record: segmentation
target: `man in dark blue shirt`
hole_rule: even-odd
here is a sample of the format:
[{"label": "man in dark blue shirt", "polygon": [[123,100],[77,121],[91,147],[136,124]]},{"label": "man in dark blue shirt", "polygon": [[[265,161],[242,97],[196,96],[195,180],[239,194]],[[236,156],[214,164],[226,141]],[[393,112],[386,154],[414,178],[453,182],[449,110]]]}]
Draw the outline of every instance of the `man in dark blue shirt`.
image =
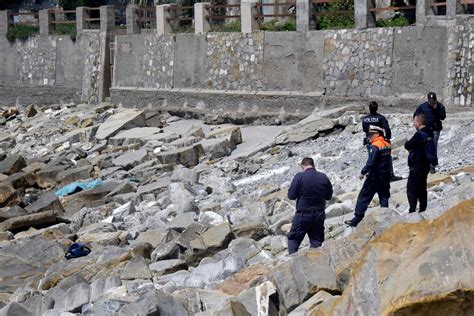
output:
[{"label": "man in dark blue shirt", "polygon": [[409,151],[408,162],[409,170],[409,175],[407,183],[407,195],[409,203],[409,212],[411,213],[416,211],[417,202],[419,202],[419,212],[424,212],[427,207],[427,177],[430,169],[430,165],[437,165],[436,161],[430,162],[430,156],[435,157],[431,160],[437,160],[434,145],[431,152],[426,151],[431,147],[427,146],[428,142],[433,142],[433,134],[432,130],[425,126],[425,117],[421,112],[414,117],[413,124],[417,131],[411,139],[406,142],[404,148]]},{"label": "man in dark blue shirt", "polygon": [[305,235],[308,234],[311,248],[316,248],[321,246],[324,239],[324,221],[326,217],[325,212],[325,201],[331,199],[333,192],[332,184],[325,174],[315,170],[313,158],[304,158],[301,163],[302,172],[298,173],[294,178],[288,191],[288,198],[291,200],[296,200],[296,213],[293,219],[291,229],[288,235],[288,248],[289,254],[296,253]]},{"label": "man in dark blue shirt", "polygon": [[[444,105],[437,101],[437,95],[433,92],[429,92],[427,96],[428,101],[420,105],[413,114],[413,118],[422,112],[425,118],[425,126],[433,132],[433,138],[435,146],[437,149],[440,133],[443,127],[442,122],[446,117],[446,111]],[[435,166],[431,166],[430,169],[431,173],[435,173]]]}]

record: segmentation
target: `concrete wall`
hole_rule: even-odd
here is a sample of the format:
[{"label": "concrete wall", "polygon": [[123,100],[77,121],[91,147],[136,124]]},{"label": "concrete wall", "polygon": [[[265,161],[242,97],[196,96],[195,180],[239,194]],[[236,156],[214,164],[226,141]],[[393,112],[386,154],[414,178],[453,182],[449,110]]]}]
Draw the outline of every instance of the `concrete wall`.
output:
[{"label": "concrete wall", "polygon": [[98,81],[100,70],[100,40],[98,31],[82,32],[74,41],[68,36],[35,36],[24,42],[20,41],[11,44],[4,38],[0,39],[0,103],[14,103],[17,99],[23,103],[53,103],[59,100],[69,101],[73,100],[77,101],[81,100],[94,102],[98,102],[99,88]]},{"label": "concrete wall", "polygon": [[463,18],[459,18],[458,25],[449,27],[448,30],[448,45],[445,94],[447,103],[462,106],[472,106],[474,102],[474,16],[467,16]]},{"label": "concrete wall", "polygon": [[[430,91],[435,91],[447,105],[473,106],[473,77],[474,17],[460,19],[456,25],[444,26],[389,28],[354,30],[311,31],[305,33],[285,32],[221,33],[160,35],[148,33],[110,37],[115,41],[114,73],[111,91],[111,99],[132,106],[151,103],[177,108],[192,107],[203,109],[219,108],[228,109],[234,107],[241,111],[258,110],[288,111],[295,110],[306,111],[316,104],[308,100],[314,97],[385,98],[409,98],[416,104]],[[63,98],[62,91],[74,91],[70,98],[96,103],[107,95],[108,38],[95,30],[80,34],[74,43],[69,37],[37,36],[23,43],[9,44],[4,38],[0,39],[0,103],[20,96],[25,97],[22,89],[6,88],[13,85],[39,87],[38,93],[55,91]],[[296,101],[302,104],[295,107]]]},{"label": "concrete wall", "polygon": [[[329,96],[375,98],[404,97],[413,99],[417,102],[424,98],[428,91],[436,91],[447,105],[472,105],[472,71],[472,41],[472,23],[464,21],[462,25],[449,28],[444,26],[392,28],[377,28],[357,30],[310,31],[305,33],[287,32],[221,33],[209,33],[204,35],[182,34],[163,37],[155,35],[137,35],[117,36],[118,49],[116,53],[115,80],[112,89],[112,98],[118,101],[128,102],[120,90],[140,89],[147,94],[146,102],[153,103],[153,90],[169,97],[174,92],[183,95],[166,99],[174,106],[197,104],[193,89],[197,92],[204,89],[206,94],[224,92],[238,102],[237,95],[249,93],[261,96],[260,91],[268,95],[300,95],[307,92]],[[215,103],[203,96],[202,102]],[[291,106],[291,102],[281,105],[285,107]],[[448,79],[448,73],[455,77]]]}]

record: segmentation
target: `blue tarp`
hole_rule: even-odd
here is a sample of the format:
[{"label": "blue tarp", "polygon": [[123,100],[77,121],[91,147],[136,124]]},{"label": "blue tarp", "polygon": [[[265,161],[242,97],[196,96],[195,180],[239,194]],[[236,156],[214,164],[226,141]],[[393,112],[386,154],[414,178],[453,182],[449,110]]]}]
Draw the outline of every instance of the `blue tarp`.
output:
[{"label": "blue tarp", "polygon": [[56,191],[55,194],[58,198],[82,191],[85,190],[94,188],[103,184],[103,182],[101,179],[97,179],[89,182],[74,182]]}]

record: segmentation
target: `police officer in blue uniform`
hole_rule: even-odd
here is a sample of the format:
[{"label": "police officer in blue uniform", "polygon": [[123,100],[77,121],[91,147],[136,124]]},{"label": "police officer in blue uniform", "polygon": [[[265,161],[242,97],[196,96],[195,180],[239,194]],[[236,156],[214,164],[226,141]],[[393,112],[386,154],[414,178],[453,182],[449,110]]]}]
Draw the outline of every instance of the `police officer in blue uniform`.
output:
[{"label": "police officer in blue uniform", "polygon": [[[427,96],[427,102],[422,103],[415,111],[413,115],[413,119],[417,115],[421,113],[424,115],[426,127],[433,132],[433,137],[435,148],[437,148],[439,139],[440,133],[443,127],[442,122],[446,117],[446,112],[445,108],[443,104],[437,101],[437,95],[433,92],[429,92]],[[435,166],[430,166],[430,172],[433,173],[436,171]]]},{"label": "police officer in blue uniform", "polygon": [[288,235],[288,248],[289,254],[296,253],[305,235],[308,234],[311,248],[316,248],[321,246],[324,240],[324,221],[326,217],[325,212],[325,201],[331,199],[333,192],[332,184],[325,174],[315,170],[314,162],[312,158],[305,157],[300,164],[303,171],[295,175],[288,191],[288,198],[291,200],[296,200],[296,212],[293,219],[291,229]]},{"label": "police officer in blue uniform", "polygon": [[[407,141],[404,146],[409,152],[408,161],[409,170],[409,175],[407,183],[407,196],[409,203],[409,212],[412,213],[416,211],[417,204],[419,201],[419,212],[424,212],[427,207],[427,177],[430,170],[430,165],[437,165],[437,157],[433,139],[434,138],[432,130],[426,126],[426,120],[424,114],[418,113],[413,120],[413,124],[417,131],[410,140]],[[434,145],[430,146],[430,141]]]},{"label": "police officer in blue uniform", "polygon": [[[381,128],[384,132],[384,136],[386,141],[390,143],[390,140],[392,136],[390,127],[386,118],[382,114],[377,113],[378,109],[378,103],[372,100],[369,104],[369,111],[370,113],[362,118],[362,126],[366,137],[364,140],[364,144],[369,151],[370,145],[368,139],[369,126],[376,126]],[[391,166],[390,167],[390,182],[401,180],[402,178],[394,174],[393,166],[393,162],[390,161]]]},{"label": "police officer in blue uniform", "polygon": [[364,217],[368,206],[376,193],[378,194],[381,207],[388,207],[390,192],[390,177],[391,155],[391,149],[390,144],[385,140],[382,128],[375,126],[371,126],[368,132],[370,144],[369,151],[369,156],[366,164],[361,171],[360,179],[367,177],[360,192],[357,199],[354,216],[351,220],[345,221],[346,224],[355,228]]}]

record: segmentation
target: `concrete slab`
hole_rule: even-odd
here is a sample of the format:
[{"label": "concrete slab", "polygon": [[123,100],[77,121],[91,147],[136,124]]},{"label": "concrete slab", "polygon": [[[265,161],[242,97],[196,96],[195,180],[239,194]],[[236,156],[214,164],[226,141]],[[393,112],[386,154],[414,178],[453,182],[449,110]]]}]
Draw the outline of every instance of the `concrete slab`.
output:
[{"label": "concrete slab", "polygon": [[245,127],[241,127],[241,130],[243,143],[238,145],[236,149],[232,153],[228,159],[235,159],[249,156],[263,149],[271,146],[274,142],[275,137],[282,131],[287,127],[285,126],[249,126]]}]

